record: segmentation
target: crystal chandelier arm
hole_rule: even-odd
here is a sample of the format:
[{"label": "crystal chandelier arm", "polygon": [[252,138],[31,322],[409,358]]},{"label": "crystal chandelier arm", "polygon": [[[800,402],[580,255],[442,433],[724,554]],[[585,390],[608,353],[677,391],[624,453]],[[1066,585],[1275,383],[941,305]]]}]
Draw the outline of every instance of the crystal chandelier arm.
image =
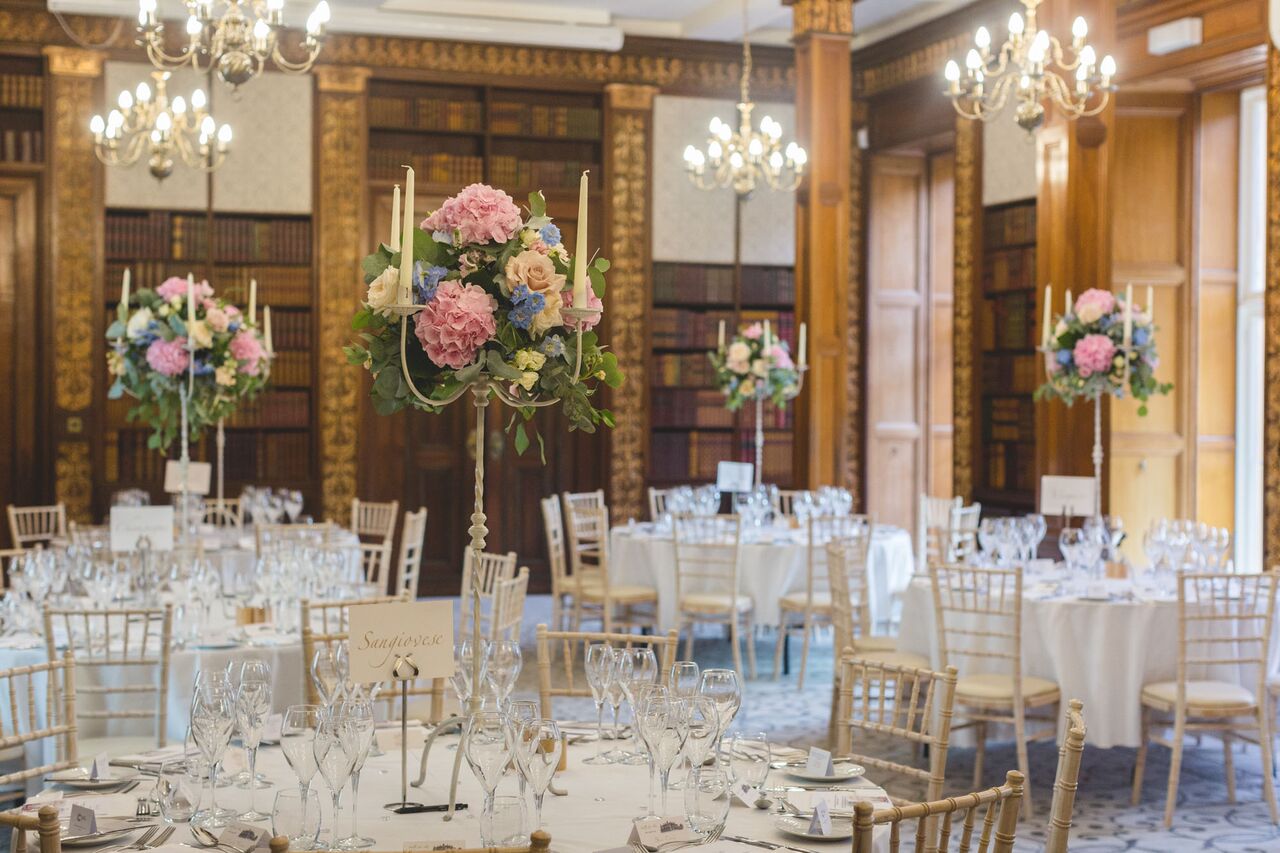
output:
[{"label": "crystal chandelier arm", "polygon": [[310,70],[319,56],[321,43],[319,39],[308,36],[303,39],[303,45],[308,51],[307,59],[297,62],[293,62],[287,59],[281,51],[278,39],[273,41],[270,56],[273,62],[283,70],[293,73],[304,73]]},{"label": "crystal chandelier arm", "polygon": [[160,41],[159,30],[145,34],[146,49],[148,57],[152,64],[160,68],[177,69],[190,65],[198,71],[202,71],[196,52],[186,47],[178,57],[168,54]]}]

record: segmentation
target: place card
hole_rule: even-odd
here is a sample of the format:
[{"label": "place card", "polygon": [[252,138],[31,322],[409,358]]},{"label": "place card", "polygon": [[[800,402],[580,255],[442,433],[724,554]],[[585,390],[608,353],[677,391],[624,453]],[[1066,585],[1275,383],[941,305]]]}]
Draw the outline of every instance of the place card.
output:
[{"label": "place card", "polygon": [[830,777],[834,776],[834,768],[830,751],[812,746],[809,751],[806,763],[806,773],[812,775]]},{"label": "place card", "polygon": [[89,771],[89,777],[91,781],[110,780],[111,774],[107,753],[103,752],[94,758]]},{"label": "place card", "polygon": [[349,631],[349,676],[353,682],[366,683],[396,680],[396,664],[403,659],[411,659],[417,670],[416,677],[420,679],[444,678],[453,674],[455,667],[453,651],[453,602],[448,600],[412,602],[396,602],[353,606],[348,609]]},{"label": "place card", "polygon": [[250,824],[241,822],[230,822],[218,837],[218,847],[228,847],[245,853],[265,844],[268,834],[266,829],[256,827]]},{"label": "place card", "polygon": [[700,841],[702,837],[692,830],[684,817],[674,816],[670,817],[643,817],[634,820],[631,834],[627,844],[638,844],[653,851],[666,844],[675,842],[688,843]]},{"label": "place card", "polygon": [[[188,461],[187,493],[202,496],[209,494],[212,468],[211,463],[204,462]],[[166,464],[164,483],[164,492],[171,494],[178,494],[184,491],[183,487],[182,466],[181,461],[170,460]]]},{"label": "place card", "polygon": [[812,818],[808,829],[809,833],[828,837],[831,833],[831,817],[829,807],[824,797],[818,800],[814,807],[814,814]]},{"label": "place card", "polygon": [[733,783],[730,790],[733,798],[742,804],[750,807],[754,807],[755,803],[760,797],[758,790],[747,781],[739,779]]},{"label": "place card", "polygon": [[67,837],[81,837],[97,834],[96,812],[92,809],[78,804],[72,804],[71,807],[67,833]]},{"label": "place card", "polygon": [[1095,499],[1095,481],[1093,477],[1082,477],[1051,475],[1041,476],[1039,510],[1042,515],[1062,515],[1078,517],[1088,517],[1096,514]]},{"label": "place card", "polygon": [[466,840],[441,840],[439,841],[429,841],[407,842],[403,845],[403,853],[429,853],[436,851],[463,850],[467,848]]},{"label": "place card", "polygon": [[138,550],[138,542],[144,536],[149,540],[151,551],[172,551],[174,546],[174,508],[170,506],[114,507],[110,510],[110,547],[113,552],[132,552]]}]

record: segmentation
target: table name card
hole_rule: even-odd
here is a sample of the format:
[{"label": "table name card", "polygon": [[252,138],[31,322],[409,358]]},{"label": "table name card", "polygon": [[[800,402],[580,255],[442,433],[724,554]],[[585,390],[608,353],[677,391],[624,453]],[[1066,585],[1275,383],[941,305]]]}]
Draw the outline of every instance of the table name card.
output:
[{"label": "table name card", "polygon": [[111,776],[111,772],[107,753],[103,752],[94,758],[89,771],[89,776],[91,781],[108,780]]},{"label": "table name card", "polygon": [[742,804],[749,807],[754,807],[755,803],[760,797],[760,795],[756,788],[747,781],[740,779],[732,784],[730,789],[733,798]]},{"label": "table name card", "polygon": [[830,777],[834,776],[834,767],[830,751],[811,746],[806,763],[806,772],[811,775]]},{"label": "table name card", "polygon": [[243,822],[230,822],[218,837],[218,846],[224,851],[228,848],[245,853],[260,846],[265,846],[269,837],[266,829],[257,827]]},{"label": "table name card", "polygon": [[815,803],[813,816],[808,829],[809,833],[828,837],[831,833],[831,820],[830,809],[825,798],[821,798]]},{"label": "table name card", "polygon": [[172,551],[174,546],[174,508],[170,506],[150,507],[113,507],[110,512],[110,544],[112,552],[131,552],[137,550],[140,539],[146,536],[152,551]]},{"label": "table name card", "polygon": [[1091,477],[1083,477],[1046,475],[1041,477],[1039,510],[1042,515],[1063,515],[1081,517],[1089,517],[1098,513],[1095,504],[1095,480]]},{"label": "table name card", "polygon": [[396,680],[396,663],[410,659],[417,670],[416,678],[425,679],[450,676],[454,672],[453,639],[453,603],[445,601],[399,602],[353,606],[349,610],[349,671],[351,680],[360,683]]},{"label": "table name card", "polygon": [[[188,465],[187,480],[188,486],[186,490],[189,494],[203,496],[210,492],[211,472],[212,468],[211,463],[190,461]],[[182,462],[170,460],[166,463],[164,487],[165,492],[171,494],[183,493]]]},{"label": "table name card", "polygon": [[389,753],[401,751],[403,743],[411,749],[420,749],[424,746],[427,733],[426,729],[420,725],[410,725],[403,735],[400,728],[380,728],[375,730],[375,739],[380,750]]},{"label": "table name card", "polygon": [[754,465],[751,463],[720,461],[717,467],[717,488],[720,492],[733,493],[744,493],[753,491],[754,479]]},{"label": "table name card", "polygon": [[650,850],[655,850],[664,845],[677,842],[688,843],[698,842],[702,838],[688,826],[685,817],[673,816],[671,817],[648,817],[638,818],[634,821],[628,844],[638,844]]},{"label": "table name card", "polygon": [[97,834],[96,812],[92,809],[78,804],[72,804],[70,811],[70,817],[66,836],[71,837],[81,837]]}]

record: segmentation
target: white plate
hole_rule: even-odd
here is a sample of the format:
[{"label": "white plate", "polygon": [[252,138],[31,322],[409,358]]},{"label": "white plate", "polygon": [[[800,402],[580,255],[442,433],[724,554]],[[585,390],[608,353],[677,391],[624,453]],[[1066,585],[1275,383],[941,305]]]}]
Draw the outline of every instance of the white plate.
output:
[{"label": "white plate", "polygon": [[787,768],[786,775],[809,782],[828,783],[839,783],[863,776],[866,769],[860,765],[849,762],[834,762],[835,773],[830,776],[809,773],[805,767]]},{"label": "white plate", "polygon": [[840,841],[852,838],[853,832],[853,822],[848,818],[831,817],[831,835],[821,835],[809,832],[810,818],[787,815],[775,816],[774,825],[776,829],[787,835],[808,840],[825,841]]},{"label": "white plate", "polygon": [[194,648],[198,650],[225,650],[239,647],[241,644],[231,640],[223,640],[219,641],[215,640],[213,641],[194,643]]},{"label": "white plate", "polygon": [[[63,847],[90,847],[104,844],[121,839],[136,831],[143,829],[144,825],[132,823],[125,819],[108,817],[97,819],[99,832],[93,835],[85,836],[62,836],[61,843]],[[64,824],[61,831],[66,832],[67,828]]]},{"label": "white plate", "polygon": [[66,786],[85,790],[94,790],[115,787],[137,779],[141,775],[136,769],[127,767],[110,767],[108,778],[95,780],[91,779],[89,770],[84,768],[74,768],[49,774],[46,779]]}]

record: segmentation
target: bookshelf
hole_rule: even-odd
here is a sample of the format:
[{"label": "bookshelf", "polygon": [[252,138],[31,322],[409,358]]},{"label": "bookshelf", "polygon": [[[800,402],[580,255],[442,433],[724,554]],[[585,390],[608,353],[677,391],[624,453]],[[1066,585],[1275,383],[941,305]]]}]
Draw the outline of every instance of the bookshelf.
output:
[{"label": "bookshelf", "polygon": [[1038,328],[1036,313],[1036,205],[1033,199],[986,207],[983,220],[983,263],[981,284],[975,311],[980,429],[975,466],[975,499],[997,511],[1026,512],[1033,508],[1037,485],[1034,392],[1041,374],[1040,356],[1036,351]]},{"label": "bookshelf", "polygon": [[[754,461],[754,407],[748,407],[734,414],[724,408],[724,396],[715,388],[713,371],[707,353],[716,346],[719,324],[723,319],[730,335],[742,324],[768,319],[781,339],[794,340],[795,273],[791,267],[745,265],[654,262],[652,273],[652,313],[649,361],[650,393],[650,449],[646,484],[661,488],[683,483],[714,481],[719,460]],[[763,480],[785,488],[791,486],[793,427],[790,407],[780,412],[767,402],[763,411],[766,433]]]},{"label": "bookshelf", "polygon": [[[246,311],[250,279],[258,279],[258,306],[271,305],[276,360],[267,390],[226,422],[226,491],[234,497],[246,483],[302,489],[310,507],[317,501],[313,446],[314,319],[312,312],[312,224],[310,216],[268,215],[110,208],[106,210],[104,281],[108,317],[116,311],[121,274],[129,266],[135,288],[154,288],[171,276],[186,276],[189,272],[209,280],[218,294]],[[149,489],[157,499],[162,486],[165,458],[147,447],[148,430],[126,421],[129,399],[108,401],[104,433],[104,492],[133,487]],[[193,458],[211,461],[216,453],[212,432],[192,448]],[[169,455],[176,458],[176,442]]]},{"label": "bookshelf", "polygon": [[0,56],[0,167],[9,171],[24,170],[38,171],[44,163],[44,72],[42,60],[38,57]]}]

